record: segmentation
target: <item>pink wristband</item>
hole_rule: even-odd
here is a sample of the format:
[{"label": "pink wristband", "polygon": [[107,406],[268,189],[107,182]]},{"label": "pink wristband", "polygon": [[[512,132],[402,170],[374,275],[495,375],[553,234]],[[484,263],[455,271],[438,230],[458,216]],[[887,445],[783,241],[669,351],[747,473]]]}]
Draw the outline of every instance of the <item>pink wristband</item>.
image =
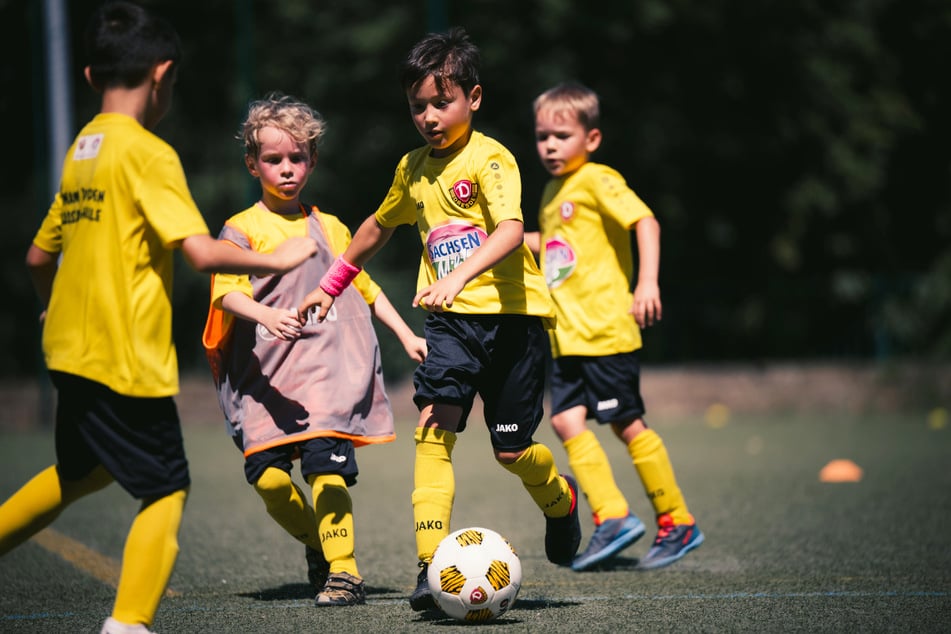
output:
[{"label": "pink wristband", "polygon": [[329,269],[322,278],[319,284],[320,288],[333,297],[338,297],[344,290],[362,270],[360,267],[355,266],[344,260],[342,256],[338,256]]}]

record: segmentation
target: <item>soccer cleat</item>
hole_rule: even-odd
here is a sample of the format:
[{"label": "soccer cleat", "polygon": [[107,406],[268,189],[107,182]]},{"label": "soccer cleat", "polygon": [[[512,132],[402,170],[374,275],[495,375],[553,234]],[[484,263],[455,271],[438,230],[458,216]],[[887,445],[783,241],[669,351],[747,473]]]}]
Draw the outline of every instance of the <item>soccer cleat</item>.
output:
[{"label": "soccer cleat", "polygon": [[435,609],[436,605],[428,584],[428,563],[421,561],[419,563],[420,571],[417,577],[417,584],[415,589],[410,597],[409,602],[412,610],[419,612],[420,611]]},{"label": "soccer cleat", "polygon": [[571,503],[568,515],[561,517],[546,517],[546,528],[545,543],[546,555],[549,561],[557,565],[570,566],[576,554],[581,542],[581,531],[577,504],[578,498],[578,488],[575,479],[568,475],[562,475],[568,484],[571,497]]},{"label": "soccer cleat", "polygon": [[307,570],[308,580],[312,587],[315,594],[320,593],[326,584],[330,573],[330,564],[324,558],[323,553],[309,546],[305,546],[305,556],[307,564]]},{"label": "soccer cleat", "polygon": [[690,551],[700,546],[704,540],[704,536],[695,523],[675,525],[672,517],[668,514],[664,514],[658,517],[658,533],[652,546],[644,557],[639,563],[639,569],[653,569],[666,566],[677,561]]},{"label": "soccer cleat", "polygon": [[604,520],[596,528],[585,551],[574,560],[571,565],[572,569],[576,571],[582,571],[592,567],[612,557],[635,542],[644,535],[646,529],[643,523],[636,516],[629,512],[625,517],[608,519]]},{"label": "soccer cleat", "polygon": [[315,602],[318,607],[337,606],[350,606],[366,603],[366,588],[363,580],[347,572],[331,573],[324,587],[316,597]]}]

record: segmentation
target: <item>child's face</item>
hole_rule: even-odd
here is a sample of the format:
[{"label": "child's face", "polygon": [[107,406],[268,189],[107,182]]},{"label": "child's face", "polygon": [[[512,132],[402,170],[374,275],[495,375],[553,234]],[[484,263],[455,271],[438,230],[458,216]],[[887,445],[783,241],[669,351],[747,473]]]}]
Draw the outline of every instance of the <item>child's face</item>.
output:
[{"label": "child's face", "polygon": [[267,126],[259,130],[257,137],[260,149],[257,157],[246,156],[246,164],[251,174],[260,180],[264,202],[271,210],[278,211],[282,202],[294,202],[291,210],[295,210],[300,194],[315,166],[315,161],[309,151],[307,144],[297,142],[284,131],[274,127]]},{"label": "child's face", "polygon": [[406,92],[412,118],[417,129],[432,149],[432,156],[439,157],[448,156],[465,145],[470,135],[473,113],[480,107],[482,92],[481,86],[477,85],[467,94],[458,85],[451,83],[445,87],[445,91],[440,89],[431,75]]},{"label": "child's face", "polygon": [[600,131],[596,128],[589,130],[580,122],[575,112],[571,110],[543,108],[535,114],[535,124],[536,147],[542,163],[547,171],[553,176],[558,177],[573,173],[587,161],[590,154],[595,151],[600,144],[601,136]]}]

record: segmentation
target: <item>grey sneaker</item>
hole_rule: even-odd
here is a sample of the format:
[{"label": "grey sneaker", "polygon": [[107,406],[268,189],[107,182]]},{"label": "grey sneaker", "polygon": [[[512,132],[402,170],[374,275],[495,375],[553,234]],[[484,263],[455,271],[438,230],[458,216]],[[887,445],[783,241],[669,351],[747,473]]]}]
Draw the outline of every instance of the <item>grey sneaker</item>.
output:
[{"label": "grey sneaker", "polygon": [[658,534],[652,546],[644,557],[639,563],[639,569],[653,569],[666,566],[679,560],[690,551],[700,546],[704,540],[704,536],[695,523],[675,525],[672,518],[668,513],[658,517]]},{"label": "grey sneaker", "polygon": [[580,571],[590,568],[603,561],[607,560],[634,543],[645,534],[645,525],[634,515],[629,512],[626,517],[604,520],[595,530],[585,551],[574,560],[571,565],[573,570]]},{"label": "grey sneaker", "polygon": [[419,562],[420,571],[417,577],[417,585],[409,600],[410,605],[413,610],[418,612],[435,609],[436,605],[428,584],[428,564],[423,561]]},{"label": "grey sneaker", "polygon": [[307,570],[308,580],[313,590],[314,594],[320,593],[326,584],[330,573],[330,564],[325,559],[321,552],[309,546],[305,546],[305,556],[307,564]]},{"label": "grey sneaker", "polygon": [[366,591],[365,582],[360,578],[345,572],[330,574],[324,587],[316,597],[315,602],[318,607],[337,606],[347,606],[363,604],[366,602]]}]

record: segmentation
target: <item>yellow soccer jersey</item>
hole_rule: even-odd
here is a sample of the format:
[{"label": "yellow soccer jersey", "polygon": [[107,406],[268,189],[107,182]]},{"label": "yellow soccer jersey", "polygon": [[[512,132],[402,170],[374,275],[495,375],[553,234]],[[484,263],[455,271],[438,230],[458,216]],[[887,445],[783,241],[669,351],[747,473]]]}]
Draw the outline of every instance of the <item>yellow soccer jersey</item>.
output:
[{"label": "yellow soccer jersey", "polygon": [[[308,235],[308,227],[307,216],[303,213],[291,216],[277,214],[256,204],[251,207],[233,216],[226,221],[226,225],[236,230],[245,236],[252,250],[264,253],[272,252],[280,244],[288,238]],[[216,274],[213,277],[211,303],[220,310],[221,298],[232,291],[238,291],[254,299],[252,286],[248,275]],[[320,212],[315,205],[310,211],[317,214],[327,239],[335,256],[343,252],[351,241],[351,232],[336,216]],[[364,270],[353,281],[354,286],[362,295],[368,304],[373,304],[381,289]],[[305,293],[314,289],[304,289]]]},{"label": "yellow soccer jersey", "polygon": [[544,190],[540,207],[539,221],[541,236],[540,258],[545,277],[557,309],[557,328],[551,333],[553,356],[600,356],[634,351],[642,346],[640,331],[631,312],[633,297],[631,289],[633,262],[630,230],[641,218],[653,216],[652,212],[627,185],[621,175],[610,167],[594,163],[587,163],[572,174],[549,181]]},{"label": "yellow soccer jersey", "polygon": [[[451,156],[443,158],[430,157],[430,147],[423,147],[406,154],[399,163],[390,190],[376,213],[376,219],[382,226],[393,227],[403,224],[416,224],[424,247],[418,277],[418,289],[425,288],[450,272],[470,255],[503,220],[523,221],[521,206],[521,183],[517,164],[509,151],[496,141],[474,130],[467,146]],[[539,316],[549,320],[554,316],[554,307],[537,264],[524,244],[505,259],[467,284],[454,301],[451,312],[466,314],[522,314]]]},{"label": "yellow soccer jersey", "polygon": [[209,233],[207,226],[191,196],[180,161],[174,149],[126,114],[99,114],[83,128],[66,155],[60,188],[33,242],[39,249],[62,256],[54,282],[43,333],[43,346],[47,368],[80,376],[105,384],[117,393],[138,397],[164,397],[178,392],[178,364],[172,338],[172,307],[173,251],[186,236]]}]

